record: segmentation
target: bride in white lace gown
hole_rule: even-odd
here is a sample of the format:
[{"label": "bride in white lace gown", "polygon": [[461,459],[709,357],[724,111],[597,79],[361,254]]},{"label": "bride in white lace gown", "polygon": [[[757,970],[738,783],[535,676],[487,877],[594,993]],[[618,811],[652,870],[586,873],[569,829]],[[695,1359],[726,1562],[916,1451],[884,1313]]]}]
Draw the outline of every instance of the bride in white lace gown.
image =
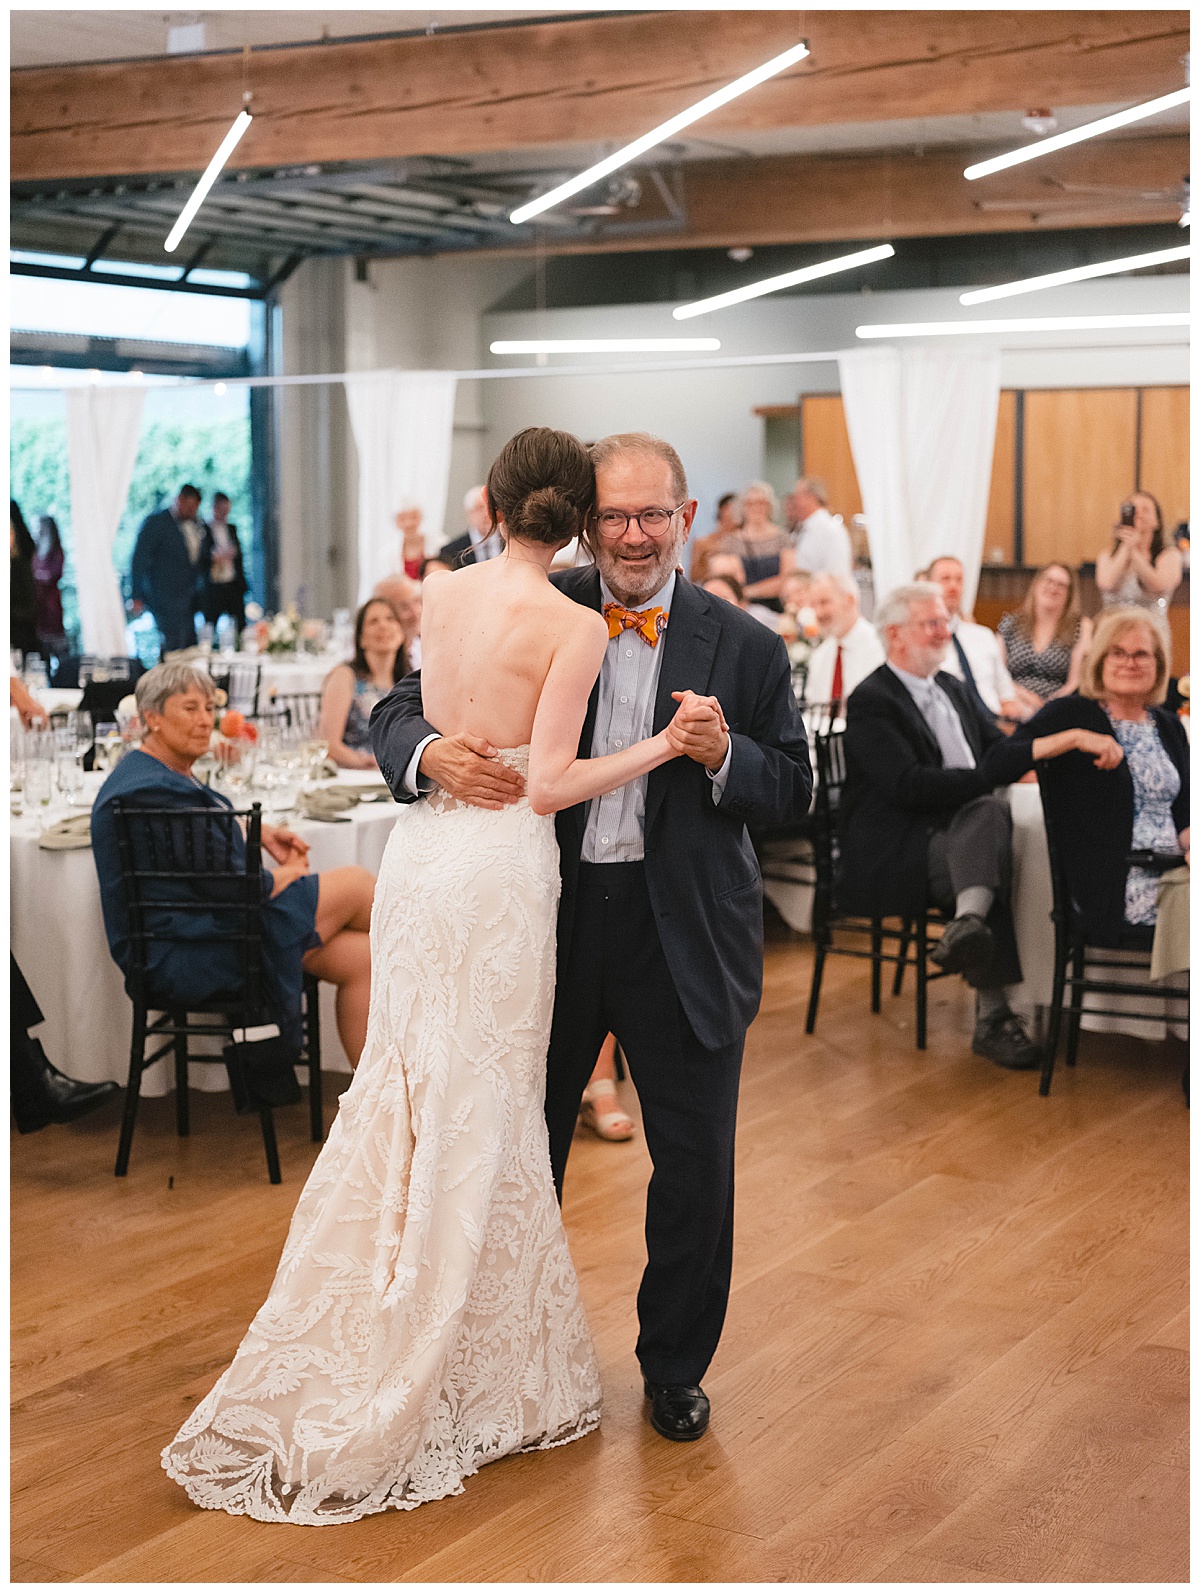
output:
[{"label": "bride in white lace gown", "polygon": [[383,860],[371,922],[372,982],[368,1038],[356,1074],[300,1198],[273,1284],[229,1368],[163,1451],[163,1466],[198,1505],[267,1520],[318,1526],[454,1495],[480,1465],[519,1451],[560,1445],[587,1434],[599,1423],[600,1380],[553,1187],[544,1117],[545,1064],[553,1001],[559,866],[552,812],[622,785],[675,755],[669,730],[607,759],[575,758],[586,706],[608,640],[605,621],[556,592],[546,577],[553,552],[575,535],[595,493],[591,463],[577,439],[536,427],[506,444],[488,479],[489,501],[508,538],[504,557],[427,582],[423,633],[425,715],[445,734],[479,734],[527,778],[529,796],[501,809],[466,806],[441,793],[401,808]]}]

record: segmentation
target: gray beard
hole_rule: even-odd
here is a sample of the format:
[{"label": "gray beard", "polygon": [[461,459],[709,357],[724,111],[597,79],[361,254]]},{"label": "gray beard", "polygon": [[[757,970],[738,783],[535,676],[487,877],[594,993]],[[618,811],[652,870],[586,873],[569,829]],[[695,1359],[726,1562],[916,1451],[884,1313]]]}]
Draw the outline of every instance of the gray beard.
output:
[{"label": "gray beard", "polygon": [[646,602],[664,586],[678,562],[685,537],[676,537],[669,545],[664,547],[657,558],[645,567],[646,572],[635,586],[628,585],[629,572],[619,564],[610,552],[601,545],[595,552],[598,570],[616,599],[625,606],[636,607]]}]

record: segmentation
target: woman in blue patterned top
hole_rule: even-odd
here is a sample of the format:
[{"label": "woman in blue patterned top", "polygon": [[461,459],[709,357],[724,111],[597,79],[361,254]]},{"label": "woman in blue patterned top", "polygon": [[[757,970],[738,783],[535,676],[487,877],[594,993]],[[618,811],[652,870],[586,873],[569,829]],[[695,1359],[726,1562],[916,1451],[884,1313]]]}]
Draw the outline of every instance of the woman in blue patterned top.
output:
[{"label": "woman in blue patterned top", "polygon": [[324,683],[320,725],[321,736],[327,741],[329,756],[341,768],[374,770],[377,766],[370,748],[369,721],[373,708],[408,671],[404,630],[392,603],[384,598],[372,597],[358,609],[355,625],[355,650],[352,662],[334,667]]},{"label": "woman in blue patterned top", "polygon": [[1129,863],[1130,853],[1145,852],[1190,863],[1189,750],[1186,733],[1177,716],[1160,707],[1166,692],[1168,664],[1162,633],[1142,608],[1106,610],[1097,620],[1078,695],[1054,700],[1014,733],[1013,741],[1031,740],[1070,727],[1083,727],[1114,737],[1125,755],[1116,769],[1099,770],[1087,754],[1069,753],[1040,769],[1044,799],[1053,822],[1068,883],[1082,914],[1091,944],[1107,946],[1148,942],[1157,915],[1158,871]]}]

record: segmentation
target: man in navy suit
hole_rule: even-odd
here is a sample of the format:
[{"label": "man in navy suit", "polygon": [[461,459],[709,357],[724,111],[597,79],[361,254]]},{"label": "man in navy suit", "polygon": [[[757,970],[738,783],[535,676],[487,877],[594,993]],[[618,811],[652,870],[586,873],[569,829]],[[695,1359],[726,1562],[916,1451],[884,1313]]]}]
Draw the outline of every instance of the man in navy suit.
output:
[{"label": "man in navy suit", "polygon": [[[597,564],[552,576],[562,592],[608,617],[610,639],[581,735],[580,756],[603,756],[664,727],[687,689],[698,694],[687,753],[612,794],[556,815],[562,873],[555,1010],[547,1066],[547,1115],[552,1163],[560,1192],[581,1096],[606,1032],[617,1035],[637,1088],[654,1169],[647,1196],[647,1264],[638,1298],[638,1352],[654,1428],[672,1441],[700,1438],[708,1424],[709,1406],[700,1384],[718,1342],[728,1299],[732,1265],[734,1133],[739,1076],[746,1029],[758,1010],[762,983],[762,885],[746,826],[791,824],[808,811],[812,783],[805,732],[791,691],[789,665],[782,639],[750,617],[685,580],[677,564],[696,512],[678,456],[668,443],[641,433],[611,437],[593,446],[598,500],[585,531]],[[489,757],[478,737],[441,737],[420,715],[420,678],[402,681],[372,712],[372,744],[382,773],[398,801],[412,801],[436,784],[461,799],[496,808],[521,795],[519,777]]]},{"label": "man in navy suit", "polygon": [[201,605],[211,557],[211,541],[206,524],[199,517],[201,494],[196,487],[185,483],[173,504],[148,516],[141,525],[132,558],[131,581],[134,614],[149,609],[163,638],[163,654],[196,645],[194,614]]}]

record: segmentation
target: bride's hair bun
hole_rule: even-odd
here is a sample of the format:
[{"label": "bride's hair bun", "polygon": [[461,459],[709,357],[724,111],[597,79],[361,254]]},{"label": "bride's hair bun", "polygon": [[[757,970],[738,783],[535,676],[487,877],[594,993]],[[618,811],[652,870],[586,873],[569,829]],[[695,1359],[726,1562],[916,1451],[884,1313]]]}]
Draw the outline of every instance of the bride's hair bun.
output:
[{"label": "bride's hair bun", "polygon": [[583,519],[595,503],[594,467],[586,447],[573,435],[541,426],[522,430],[505,445],[488,474],[487,499],[493,527],[502,520],[509,536],[547,545],[562,546],[581,532]]}]

